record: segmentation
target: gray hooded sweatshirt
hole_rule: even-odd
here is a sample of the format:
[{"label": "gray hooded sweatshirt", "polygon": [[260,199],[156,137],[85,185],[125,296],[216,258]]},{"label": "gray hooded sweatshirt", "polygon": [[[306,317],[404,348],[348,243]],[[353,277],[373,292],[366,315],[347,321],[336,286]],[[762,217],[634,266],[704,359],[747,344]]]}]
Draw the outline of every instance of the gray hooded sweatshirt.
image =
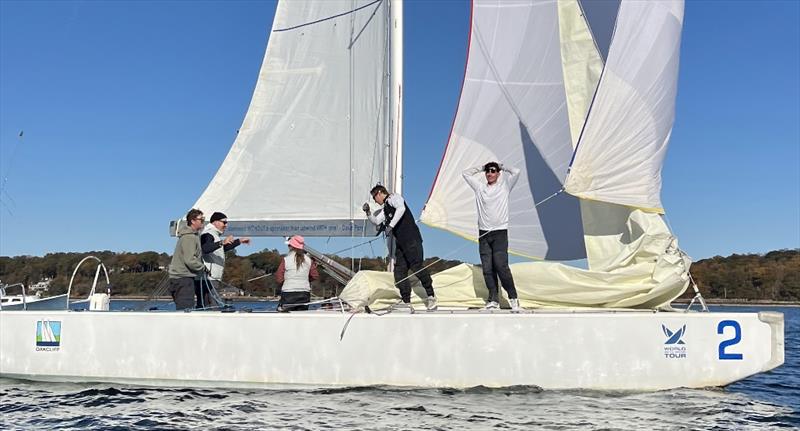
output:
[{"label": "gray hooded sweatshirt", "polygon": [[194,231],[185,223],[181,223],[178,232],[178,240],[176,246],[169,268],[169,278],[173,279],[180,278],[193,278],[204,271],[205,267],[201,259],[201,251],[200,242],[198,234]]}]

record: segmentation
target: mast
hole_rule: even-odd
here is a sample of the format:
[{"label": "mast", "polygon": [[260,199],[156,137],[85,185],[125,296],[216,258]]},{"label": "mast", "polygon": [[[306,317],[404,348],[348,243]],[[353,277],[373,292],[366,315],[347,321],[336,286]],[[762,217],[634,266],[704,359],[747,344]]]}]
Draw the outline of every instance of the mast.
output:
[{"label": "mast", "polygon": [[[391,0],[389,4],[390,10],[390,33],[389,37],[390,61],[390,97],[389,104],[390,118],[389,175],[387,179],[390,191],[402,195],[402,161],[403,139],[403,13],[403,0]],[[388,254],[387,271],[393,271],[395,262],[394,240],[391,236],[388,245]]]},{"label": "mast", "polygon": [[390,40],[390,128],[391,145],[390,150],[391,163],[390,190],[396,193],[402,194],[402,180],[403,120],[403,23],[403,0],[391,0],[390,5],[390,17],[391,21]]}]

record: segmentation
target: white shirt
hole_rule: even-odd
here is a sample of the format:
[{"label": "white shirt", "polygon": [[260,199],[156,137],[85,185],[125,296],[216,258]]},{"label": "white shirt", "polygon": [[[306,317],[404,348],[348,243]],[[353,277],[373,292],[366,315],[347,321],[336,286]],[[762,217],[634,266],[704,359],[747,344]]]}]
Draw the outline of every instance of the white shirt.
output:
[{"label": "white shirt", "polygon": [[474,175],[483,171],[482,166],[465,170],[462,174],[467,183],[475,192],[478,215],[478,228],[483,231],[502,230],[508,229],[509,215],[509,194],[519,178],[520,169],[514,168],[503,168],[495,183],[490,186],[485,179],[479,180]]},{"label": "white shirt", "polygon": [[[390,224],[390,228],[394,229],[404,214],[406,206],[403,198],[398,194],[393,193],[387,197],[384,204],[388,202],[390,206],[394,207],[396,210]],[[382,207],[373,213],[371,211],[367,218],[376,225],[383,223],[385,219],[385,215]]]}]

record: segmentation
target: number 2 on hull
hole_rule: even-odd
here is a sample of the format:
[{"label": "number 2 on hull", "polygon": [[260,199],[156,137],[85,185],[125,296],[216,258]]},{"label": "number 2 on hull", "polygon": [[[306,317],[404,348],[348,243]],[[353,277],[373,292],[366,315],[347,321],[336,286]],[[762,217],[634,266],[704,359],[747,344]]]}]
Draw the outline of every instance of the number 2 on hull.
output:
[{"label": "number 2 on hull", "polygon": [[731,320],[724,320],[719,322],[717,329],[717,334],[723,334],[726,327],[732,327],[734,330],[734,334],[732,338],[722,341],[719,345],[719,360],[743,360],[743,354],[739,353],[731,353],[726,351],[726,349],[735,345],[741,341],[741,326],[737,321]]}]

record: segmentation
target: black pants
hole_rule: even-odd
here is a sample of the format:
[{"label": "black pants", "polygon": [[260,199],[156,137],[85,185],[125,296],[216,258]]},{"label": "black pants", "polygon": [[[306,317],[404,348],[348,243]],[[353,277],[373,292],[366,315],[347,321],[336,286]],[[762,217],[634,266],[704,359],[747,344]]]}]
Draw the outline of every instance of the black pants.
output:
[{"label": "black pants", "polygon": [[517,294],[513,279],[508,263],[508,235],[507,230],[502,230],[488,231],[479,230],[480,237],[479,242],[479,250],[485,283],[489,291],[489,301],[498,302],[498,291],[497,282],[498,276],[510,299],[517,299]]},{"label": "black pants", "polygon": [[196,300],[196,308],[204,308],[223,304],[215,304],[216,301],[213,300],[209,290],[209,284],[210,282],[215,291],[219,292],[220,285],[220,281],[208,279],[209,280],[196,280],[194,285]]},{"label": "black pants", "polygon": [[407,277],[410,270],[419,279],[425,290],[428,296],[435,296],[432,284],[432,280],[427,270],[423,268],[423,251],[422,242],[417,240],[400,243],[399,240],[396,244],[395,256],[394,279],[396,284],[400,291],[402,301],[406,303],[410,303],[411,287],[410,281]]},{"label": "black pants", "polygon": [[[311,296],[310,292],[282,292],[280,298],[278,306],[280,311],[295,311],[308,310],[308,303],[310,302]],[[304,304],[302,305],[292,305],[294,304]]]},{"label": "black pants", "polygon": [[182,278],[169,278],[169,291],[176,306],[176,310],[192,309],[195,305],[194,290],[194,277],[184,277]]}]

